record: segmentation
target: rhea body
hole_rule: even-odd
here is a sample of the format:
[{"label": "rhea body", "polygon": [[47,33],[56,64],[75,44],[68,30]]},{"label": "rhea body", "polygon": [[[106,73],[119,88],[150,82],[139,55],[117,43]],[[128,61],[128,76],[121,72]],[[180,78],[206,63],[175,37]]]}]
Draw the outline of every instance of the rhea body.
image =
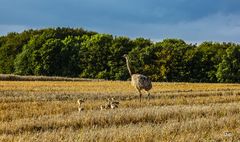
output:
[{"label": "rhea body", "polygon": [[149,100],[150,99],[150,95],[149,90],[153,89],[152,88],[152,84],[151,81],[147,76],[140,74],[132,74],[129,62],[129,59],[127,55],[126,54],[123,56],[126,60],[126,62],[129,73],[131,77],[131,85],[135,87],[134,88],[138,91],[140,97],[139,98],[141,103],[142,92],[140,91],[143,90],[147,92],[148,96]]}]

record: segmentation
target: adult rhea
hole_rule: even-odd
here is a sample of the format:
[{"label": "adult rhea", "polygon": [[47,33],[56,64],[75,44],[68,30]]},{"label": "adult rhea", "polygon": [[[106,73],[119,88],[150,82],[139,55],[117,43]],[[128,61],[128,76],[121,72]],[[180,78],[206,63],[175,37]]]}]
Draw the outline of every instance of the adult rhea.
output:
[{"label": "adult rhea", "polygon": [[152,87],[152,85],[151,81],[147,76],[140,74],[132,74],[130,67],[128,55],[126,54],[125,53],[123,57],[127,60],[126,61],[127,67],[130,75],[131,77],[131,82],[132,86],[134,86],[139,93],[140,99],[140,103],[141,101],[141,99],[142,95],[141,90],[145,90],[146,91],[148,95],[148,99],[150,99],[150,95],[149,91]]}]

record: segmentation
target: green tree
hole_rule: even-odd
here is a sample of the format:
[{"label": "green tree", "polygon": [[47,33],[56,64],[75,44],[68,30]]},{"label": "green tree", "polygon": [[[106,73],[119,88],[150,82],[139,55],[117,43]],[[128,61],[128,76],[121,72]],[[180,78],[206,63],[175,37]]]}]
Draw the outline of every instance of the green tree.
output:
[{"label": "green tree", "polygon": [[81,37],[77,36],[78,37],[68,36],[62,41],[64,45],[62,47],[60,53],[62,61],[61,66],[61,76],[70,76],[75,77],[79,75],[83,69],[84,68],[80,63],[80,57],[79,53],[81,48],[81,41],[82,43]]},{"label": "green tree", "polygon": [[48,39],[42,46],[39,50],[38,52],[39,54],[40,55],[35,57],[40,57],[40,60],[34,60],[37,64],[34,69],[34,73],[38,75],[58,76],[61,76],[62,72],[61,68],[62,68],[61,64],[64,59],[62,58],[60,53],[63,46],[64,46],[60,39]]},{"label": "green tree", "polygon": [[14,61],[15,74],[24,75],[33,75],[32,57],[32,52],[34,51],[30,48],[27,48],[27,46],[25,46],[24,45],[23,50],[20,54],[19,53],[16,57]]},{"label": "green tree", "polygon": [[206,42],[204,42],[201,44],[196,48],[195,47],[195,52],[191,62],[191,68],[190,72],[192,80],[192,81],[203,82],[217,82],[217,76],[216,78],[217,68],[218,64],[222,61],[222,58],[225,53],[225,51],[226,47],[221,45],[220,43]]},{"label": "green tree", "polygon": [[122,56],[128,53],[134,47],[133,43],[129,38],[125,37],[116,37],[113,39],[112,46],[108,49],[110,50],[110,54],[108,56],[108,63],[107,63],[109,70],[109,79],[120,80],[126,80],[128,77],[129,79],[128,72],[126,69],[125,60]]},{"label": "green tree", "polygon": [[146,39],[141,37],[139,38],[135,38],[137,39],[133,40],[134,47],[140,48],[140,49],[144,48],[148,46],[151,46],[153,44],[150,39]]},{"label": "green tree", "polygon": [[27,43],[30,38],[31,34],[26,34],[25,32],[21,34],[15,33],[10,33],[6,36],[1,38],[2,40],[0,47],[0,73],[7,73],[9,74],[14,72],[14,61],[18,53],[19,54],[22,50],[23,46]]},{"label": "green tree", "polygon": [[81,74],[80,75],[81,77],[96,78],[102,78],[109,79],[108,76],[109,70],[110,70],[107,64],[108,62],[108,55],[110,55],[110,51],[109,50],[112,45],[113,38],[111,35],[105,34],[97,34],[90,37],[89,36],[85,36],[83,37],[84,39],[81,45],[80,53],[79,53],[81,58],[80,62],[84,68]]},{"label": "green tree", "polygon": [[17,74],[24,75],[39,75],[40,65],[39,66],[40,55],[38,50],[39,50],[46,41],[48,39],[52,37],[53,36],[54,38],[54,35],[51,35],[46,32],[44,32],[40,35],[36,35],[31,38],[28,42],[28,43],[24,45],[24,48],[23,48],[21,53],[18,54],[14,60],[14,65],[15,71],[13,71]]},{"label": "green tree", "polygon": [[44,75],[67,76],[77,76],[91,78],[98,78],[124,80],[129,78],[128,72],[126,67],[125,60],[122,58],[123,54],[129,54],[133,72],[147,75],[154,81],[180,81],[203,82],[238,82],[238,62],[237,49],[239,45],[231,43],[204,42],[199,45],[186,44],[183,40],[177,39],[166,39],[160,42],[154,43],[150,39],[138,38],[132,40],[127,37],[113,37],[107,34],[97,34],[96,32],[86,31],[82,29],[62,28],[51,28],[36,30],[28,30],[21,33],[10,33],[5,36],[0,36],[0,73],[13,73],[25,75]]},{"label": "green tree", "polygon": [[221,63],[219,64],[217,72],[217,78],[219,82],[232,82],[230,83],[240,82],[240,46],[234,46],[234,45],[230,47],[226,50],[226,55],[223,56],[223,59]]},{"label": "green tree", "polygon": [[160,49],[153,45],[151,45],[142,49],[139,53],[137,51],[133,52],[138,54],[138,56],[139,60],[136,60],[134,64],[138,65],[137,73],[138,72],[148,76],[153,81],[157,81],[161,80],[159,74],[158,64],[158,59],[156,53],[158,53],[159,50]]},{"label": "green tree", "polygon": [[166,39],[161,42],[157,44],[157,45],[160,50],[160,52],[157,52],[156,55],[159,60],[158,62],[160,75],[164,82],[165,81],[182,81],[186,80],[187,74],[187,64],[184,59],[187,49],[188,51],[189,46],[183,40],[175,39]]}]

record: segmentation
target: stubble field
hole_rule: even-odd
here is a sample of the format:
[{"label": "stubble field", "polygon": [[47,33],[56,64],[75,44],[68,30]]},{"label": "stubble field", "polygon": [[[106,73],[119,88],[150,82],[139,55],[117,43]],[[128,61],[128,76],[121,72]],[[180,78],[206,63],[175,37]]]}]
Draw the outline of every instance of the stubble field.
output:
[{"label": "stubble field", "polygon": [[[142,102],[139,102],[137,93],[129,82],[113,81],[81,81],[77,82],[53,81],[0,81],[0,141],[20,141],[24,142],[29,141],[85,141],[109,141],[113,142],[118,141],[212,141],[240,141],[240,84],[222,84],[178,83],[153,83],[153,88],[151,91],[151,99],[147,101],[147,95],[144,94]],[[121,102],[118,109],[100,110],[100,106],[106,102],[106,98],[113,97]],[[84,98],[86,100],[83,106],[85,110],[78,113],[77,99]]]}]

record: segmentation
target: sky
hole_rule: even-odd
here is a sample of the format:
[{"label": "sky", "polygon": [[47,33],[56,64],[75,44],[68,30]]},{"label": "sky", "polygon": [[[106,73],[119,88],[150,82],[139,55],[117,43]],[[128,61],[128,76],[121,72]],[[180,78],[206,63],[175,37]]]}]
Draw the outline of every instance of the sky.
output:
[{"label": "sky", "polygon": [[205,41],[228,42],[235,42],[240,43],[240,0],[0,0],[0,35],[5,35],[10,32],[21,32],[28,29],[38,29],[52,27],[62,27],[83,28],[87,30],[111,34],[115,36],[127,36],[131,38],[143,37],[155,41],[160,41],[167,38],[177,38],[192,43],[199,43]]}]

